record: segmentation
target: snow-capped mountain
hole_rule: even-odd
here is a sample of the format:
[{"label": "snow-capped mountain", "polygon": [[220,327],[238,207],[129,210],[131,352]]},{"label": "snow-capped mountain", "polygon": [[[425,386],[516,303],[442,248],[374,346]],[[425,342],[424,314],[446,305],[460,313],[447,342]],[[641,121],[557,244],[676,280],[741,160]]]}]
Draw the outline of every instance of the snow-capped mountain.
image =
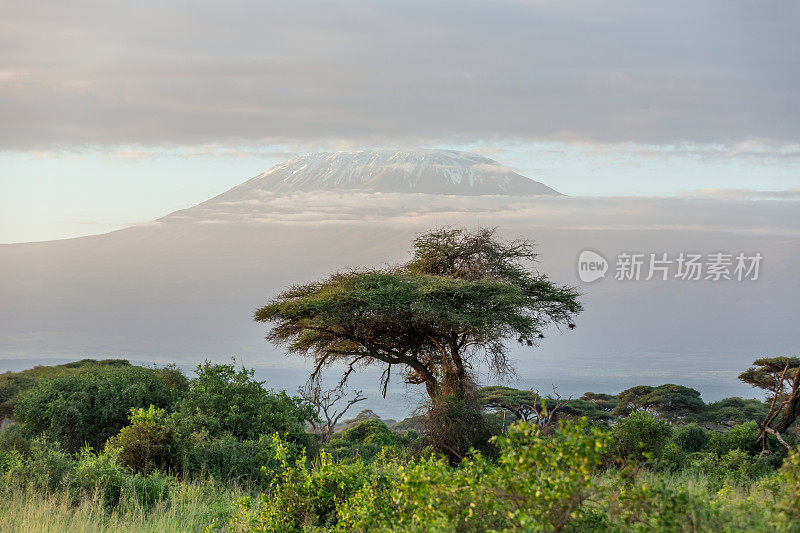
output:
[{"label": "snow-capped mountain", "polygon": [[238,200],[259,191],[276,193],[284,192],[322,190],[335,191],[358,190],[362,191],[468,195],[560,195],[557,191],[521,175],[491,159],[471,153],[444,150],[376,151],[362,151],[307,154],[287,161],[272,168],[226,193],[217,199]]}]

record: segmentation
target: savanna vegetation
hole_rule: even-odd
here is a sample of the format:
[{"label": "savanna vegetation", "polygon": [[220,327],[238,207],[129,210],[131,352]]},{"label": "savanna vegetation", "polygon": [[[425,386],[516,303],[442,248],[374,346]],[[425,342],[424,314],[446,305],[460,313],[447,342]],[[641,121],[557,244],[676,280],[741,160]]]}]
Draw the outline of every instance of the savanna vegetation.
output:
[{"label": "savanna vegetation", "polygon": [[[535,255],[529,243],[500,241],[491,231],[440,230],[419,236],[410,262],[391,269],[343,272],[319,282],[291,288],[257,311],[255,319],[272,324],[270,339],[287,344],[289,352],[311,357],[316,365],[308,386],[294,394],[266,389],[252,371],[232,364],[203,363],[188,377],[175,367],[147,368],[116,360],[79,362],[0,375],[0,391],[5,427],[0,433],[0,531],[227,531],[231,532],[412,531],[666,531],[800,531],[800,439],[797,420],[800,397],[800,361],[794,357],[759,358],[739,376],[765,399],[730,398],[706,404],[698,391],[681,385],[635,386],[615,394],[588,392],[576,398],[502,386],[479,386],[474,369],[482,363],[493,367],[499,379],[512,372],[507,350],[509,340],[535,347],[548,325],[561,324],[568,331],[581,309],[575,289],[555,284],[531,268]],[[362,391],[346,392],[347,378],[364,365],[383,365],[382,391],[395,370],[428,393],[418,418],[389,426],[379,419],[345,419],[347,411],[363,399]],[[336,365],[344,369],[340,385],[324,391],[317,374]]]}]

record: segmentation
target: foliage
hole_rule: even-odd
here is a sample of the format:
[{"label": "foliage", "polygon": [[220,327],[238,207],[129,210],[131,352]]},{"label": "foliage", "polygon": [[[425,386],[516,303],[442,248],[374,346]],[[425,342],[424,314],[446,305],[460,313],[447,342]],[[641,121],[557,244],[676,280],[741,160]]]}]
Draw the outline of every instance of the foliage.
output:
[{"label": "foliage", "polygon": [[471,394],[463,394],[449,393],[440,395],[431,401],[425,421],[425,434],[428,441],[439,451],[447,455],[454,464],[459,462],[473,449],[478,450],[487,455],[494,455],[494,451],[490,444],[490,439],[500,431],[493,419],[484,415],[478,406],[475,397]]},{"label": "foliage", "polygon": [[794,531],[800,529],[797,524],[800,524],[800,448],[795,448],[785,461],[781,470],[779,477],[779,482],[783,489],[779,494],[779,498],[775,505],[776,510],[780,513],[782,520],[782,524],[792,526]]},{"label": "foliage", "polygon": [[520,420],[527,420],[532,416],[533,412],[532,408],[535,396],[533,391],[529,390],[522,390],[510,387],[502,386],[488,386],[478,389],[477,394],[477,399],[481,406],[485,408],[496,409],[504,409],[512,413]]},{"label": "foliage", "polygon": [[613,414],[625,416],[635,411],[640,410],[651,412],[664,419],[673,420],[684,417],[692,413],[698,413],[702,411],[705,405],[700,396],[699,391],[688,387],[672,384],[666,384],[655,387],[642,385],[629,388],[623,391],[617,396],[618,402]]},{"label": "foliage", "polygon": [[775,471],[768,459],[763,457],[755,457],[739,449],[732,449],[721,455],[710,452],[696,453],[690,460],[692,468],[701,472],[706,475],[715,487],[720,488],[724,482],[735,483],[742,485],[751,480],[757,479]]},{"label": "foliage", "polygon": [[32,433],[44,433],[54,440],[59,442],[68,453],[75,453],[85,445],[100,449],[108,438],[116,434],[127,422],[130,408],[154,406],[161,408],[169,408],[179,399],[181,391],[167,386],[156,370],[122,364],[60,376],[52,380],[41,380],[22,397],[18,399],[13,416]]},{"label": "foliage", "polygon": [[586,420],[582,419],[575,423],[563,423],[550,438],[542,436],[539,429],[526,424],[518,424],[509,429],[508,435],[494,438],[500,453],[497,469],[488,476],[488,483],[493,486],[494,491],[515,503],[515,509],[509,513],[509,518],[515,528],[525,529],[542,522],[554,530],[560,530],[571,520],[581,520],[584,511],[582,504],[590,495],[594,474],[600,465],[609,440],[605,432],[597,428],[590,428]]},{"label": "foliage", "polygon": [[610,413],[614,410],[619,402],[616,396],[604,393],[585,392],[579,399],[585,401],[592,402],[602,411]]},{"label": "foliage", "polygon": [[582,418],[586,418],[591,421],[595,422],[611,420],[613,418],[609,412],[601,407],[601,404],[584,399],[569,399],[563,401],[559,408],[559,415],[563,417]]},{"label": "foliage", "polygon": [[668,443],[672,433],[672,429],[669,423],[644,412],[635,412],[621,420],[611,428],[612,442],[609,449],[613,457],[625,460],[643,461],[652,458],[658,458],[664,450]]},{"label": "foliage", "polygon": [[213,438],[228,433],[241,440],[257,440],[261,436],[278,432],[294,442],[308,442],[308,437],[303,428],[304,424],[314,416],[313,408],[302,403],[299,398],[291,397],[282,391],[277,393],[264,389],[263,382],[253,379],[254,370],[242,368],[238,369],[232,364],[214,364],[206,362],[196,368],[197,375],[180,404],[176,414],[177,423],[184,434],[201,431]]},{"label": "foliage", "polygon": [[769,406],[762,401],[754,399],[745,399],[738,397],[729,397],[707,405],[704,411],[700,413],[696,416],[697,420],[719,423],[731,421],[738,423],[753,421],[761,421],[766,417]]},{"label": "foliage", "polygon": [[411,448],[418,448],[420,443],[419,435],[413,430],[407,431],[403,434],[389,430],[384,422],[377,420],[366,420],[336,435],[324,446],[323,450],[338,461],[358,459],[368,462],[378,458],[391,455],[398,456],[404,456],[409,454]]},{"label": "foliage", "polygon": [[550,528],[560,528],[570,520],[581,520],[583,503],[589,495],[595,469],[600,465],[607,438],[601,430],[589,428],[585,420],[574,424],[563,424],[552,436],[544,437],[538,427],[522,422],[511,427],[508,436],[494,439],[501,455],[495,467],[479,454],[465,461],[459,468],[453,469],[444,460],[420,459],[405,466],[392,464],[368,467],[362,462],[335,464],[327,454],[322,455],[316,468],[310,470],[302,460],[288,469],[271,497],[263,496],[258,504],[246,499],[229,525],[234,531],[299,531],[309,527],[333,527],[345,531],[375,529],[386,530],[388,525],[399,530],[485,530],[489,525],[501,528],[526,529],[540,525]]},{"label": "foliage", "polygon": [[[0,374],[0,419],[12,415],[17,399],[39,382],[46,380],[52,380],[60,377],[78,374],[86,372],[112,368],[131,367],[130,363],[126,360],[118,359],[108,359],[102,360],[85,359],[60,365],[47,366],[39,365],[32,368],[17,372],[7,372]],[[179,386],[169,387],[181,390],[185,390],[185,384],[183,388]]]},{"label": "foliage", "polygon": [[224,485],[234,483],[241,486],[253,488],[267,488],[281,467],[281,463],[276,459],[277,447],[279,442],[282,452],[289,460],[300,456],[305,450],[295,443],[281,441],[277,435],[261,435],[258,439],[244,440],[237,439],[229,432],[215,438],[201,432],[192,434],[184,444],[181,469],[185,472],[187,477],[200,479],[211,478]]},{"label": "foliage", "polygon": [[689,453],[700,452],[705,448],[709,441],[710,437],[709,432],[705,430],[696,423],[691,423],[674,431],[673,438],[673,442],[682,450]]},{"label": "foliage", "polygon": [[502,242],[490,231],[440,230],[422,234],[415,240],[414,258],[402,267],[379,270],[357,270],[335,274],[324,280],[290,288],[254,313],[257,321],[274,323],[267,339],[287,344],[290,352],[313,356],[316,364],[314,376],[324,367],[339,362],[350,365],[344,379],[356,365],[385,364],[384,387],[393,366],[400,367],[409,382],[424,383],[430,398],[435,397],[441,388],[460,392],[471,385],[470,364],[475,355],[486,355],[495,371],[505,374],[508,370],[505,343],[510,338],[532,345],[549,323],[568,323],[581,309],[575,289],[556,285],[543,276],[528,269],[524,263],[536,258],[529,242]]},{"label": "foliage", "polygon": [[717,433],[713,434],[707,446],[707,450],[719,456],[724,455],[731,451],[736,450],[750,454],[756,453],[755,441],[759,433],[758,423],[752,422],[747,423],[738,425],[731,428],[726,433]]},{"label": "foliage", "polygon": [[138,473],[150,473],[154,471],[169,473],[178,471],[180,451],[179,446],[179,439],[174,426],[174,416],[168,416],[165,410],[156,408],[151,405],[148,409],[138,408],[131,408],[130,425],[125,427],[116,435],[109,439],[108,446],[119,449],[118,461],[131,471]]},{"label": "foliage", "polygon": [[13,424],[0,431],[0,452],[11,451],[16,451],[25,454],[29,454],[31,443],[31,435],[21,424]]},{"label": "foliage", "polygon": [[768,412],[763,421],[759,423],[760,430],[756,440],[762,443],[762,451],[766,453],[769,449],[769,442],[768,435],[773,435],[782,445],[789,447],[782,438],[781,434],[785,432],[793,425],[800,415],[800,357],[775,357],[773,358],[762,358],[755,361],[751,367],[739,376],[739,380],[767,391]]}]

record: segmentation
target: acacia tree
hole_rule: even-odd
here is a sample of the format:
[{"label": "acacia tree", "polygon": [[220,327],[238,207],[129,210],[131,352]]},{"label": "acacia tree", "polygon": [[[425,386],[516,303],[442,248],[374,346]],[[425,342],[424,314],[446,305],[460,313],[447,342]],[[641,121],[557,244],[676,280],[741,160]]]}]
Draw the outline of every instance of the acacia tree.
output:
[{"label": "acacia tree", "polygon": [[699,413],[704,409],[705,405],[701,398],[700,392],[692,388],[674,384],[665,384],[655,387],[642,385],[629,388],[621,392],[617,397],[618,402],[613,411],[614,415],[626,416],[635,411],[642,410],[651,412],[662,418],[672,420],[684,417],[693,413]]},{"label": "acacia tree", "polygon": [[766,391],[769,407],[766,417],[759,424],[760,431],[756,443],[762,443],[762,453],[769,453],[767,434],[773,435],[784,447],[791,448],[782,438],[782,434],[791,427],[800,414],[800,357],[776,357],[774,358],[762,358],[755,361],[751,367],[739,376],[739,380]]},{"label": "acacia tree", "polygon": [[537,390],[523,390],[502,386],[487,386],[477,390],[477,398],[480,405],[485,408],[507,410],[520,420],[532,422],[543,428],[553,426],[557,420],[565,416],[570,417],[585,417],[593,421],[607,420],[611,418],[610,413],[601,409],[597,404],[582,397],[582,399],[562,398],[554,386],[552,396],[542,397]]},{"label": "acacia tree", "polygon": [[326,367],[339,362],[346,365],[342,385],[357,367],[379,364],[383,366],[382,384],[384,396],[392,369],[398,369],[409,383],[424,384],[432,400],[444,393],[463,396],[471,386],[473,364],[482,356],[499,376],[511,371],[506,348],[510,339],[533,347],[543,337],[545,328],[550,324],[574,326],[571,319],[582,310],[574,288],[553,283],[546,276],[530,269],[530,262],[536,259],[532,243],[525,241],[503,241],[491,230],[442,229],[420,234],[414,242],[413,258],[407,263],[393,268],[338,272],[324,280],[291,287],[255,312],[255,320],[274,324],[266,339],[289,346],[287,351],[314,358],[313,379]]}]

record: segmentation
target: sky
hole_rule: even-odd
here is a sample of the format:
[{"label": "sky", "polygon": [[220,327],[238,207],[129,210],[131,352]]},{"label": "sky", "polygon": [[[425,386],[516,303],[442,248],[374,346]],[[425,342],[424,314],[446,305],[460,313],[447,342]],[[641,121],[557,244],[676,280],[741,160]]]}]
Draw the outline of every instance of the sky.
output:
[{"label": "sky", "polygon": [[800,184],[800,32],[800,6],[795,2],[589,2],[517,0],[488,2],[308,2],[98,2],[0,2],[0,243],[55,239],[99,233],[150,220],[217,195],[289,157],[305,152],[366,148],[450,148],[481,153],[571,196],[655,196],[730,195],[738,197],[795,194]]}]

